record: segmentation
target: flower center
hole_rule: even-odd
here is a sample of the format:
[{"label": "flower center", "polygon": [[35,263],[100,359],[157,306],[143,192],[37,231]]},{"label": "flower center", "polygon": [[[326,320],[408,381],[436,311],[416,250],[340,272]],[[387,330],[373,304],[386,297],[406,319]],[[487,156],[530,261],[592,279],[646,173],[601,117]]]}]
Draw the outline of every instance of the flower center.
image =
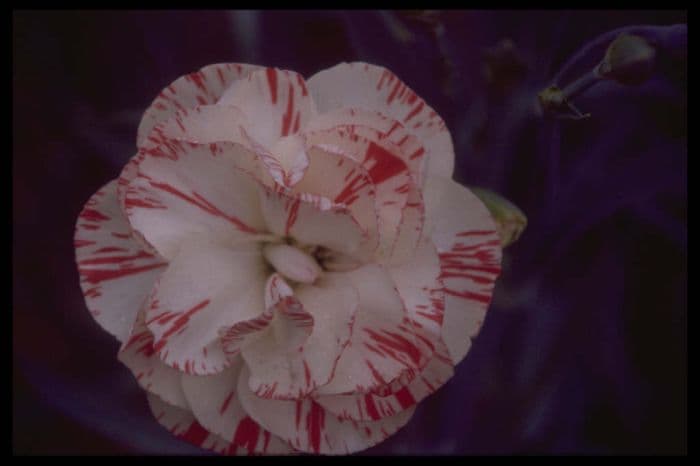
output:
[{"label": "flower center", "polygon": [[271,243],[263,247],[263,255],[270,265],[279,273],[286,278],[301,283],[313,283],[321,273],[322,269],[314,258],[305,252],[298,248],[287,244]]}]

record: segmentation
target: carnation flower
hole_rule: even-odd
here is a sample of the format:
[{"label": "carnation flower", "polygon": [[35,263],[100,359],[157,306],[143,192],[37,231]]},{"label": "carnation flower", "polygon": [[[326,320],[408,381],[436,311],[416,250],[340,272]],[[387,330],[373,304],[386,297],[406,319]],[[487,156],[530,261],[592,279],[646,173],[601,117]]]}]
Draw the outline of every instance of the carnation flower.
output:
[{"label": "carnation flower", "polygon": [[349,453],[366,449],[391,436],[409,421],[417,404],[449,380],[482,323],[500,267],[501,245],[496,225],[484,204],[469,190],[453,181],[454,153],[450,133],[436,112],[388,69],[364,63],[343,63],[305,79],[295,72],[242,64],[214,64],[178,79],[162,91],[146,111],[138,129],[137,152],[118,176],[93,195],[78,218],[75,237],[76,256],[85,303],[97,322],[122,343],[118,356],[146,392],[155,418],[176,435],[201,447],[228,454]]}]

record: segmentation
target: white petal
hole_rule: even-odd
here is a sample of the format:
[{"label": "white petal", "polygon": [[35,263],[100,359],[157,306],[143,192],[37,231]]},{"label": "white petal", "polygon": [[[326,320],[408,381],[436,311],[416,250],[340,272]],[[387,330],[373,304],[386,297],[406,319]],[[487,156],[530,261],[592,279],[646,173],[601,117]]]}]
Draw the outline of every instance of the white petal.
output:
[{"label": "white petal", "polygon": [[155,339],[154,348],[166,364],[187,373],[208,374],[220,372],[228,365],[228,359],[219,340],[220,329],[258,317],[264,311],[263,302],[265,266],[258,246],[235,249],[200,242],[181,250],[163,274],[150,298],[146,316],[148,328],[153,332]]}]

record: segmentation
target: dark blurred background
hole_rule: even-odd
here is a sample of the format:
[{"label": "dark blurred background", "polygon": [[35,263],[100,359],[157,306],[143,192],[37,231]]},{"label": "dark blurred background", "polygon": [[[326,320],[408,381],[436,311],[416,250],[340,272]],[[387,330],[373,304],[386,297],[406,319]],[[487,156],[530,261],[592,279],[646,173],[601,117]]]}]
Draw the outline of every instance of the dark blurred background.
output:
[{"label": "dark blurred background", "polygon": [[[449,384],[420,404],[412,421],[394,437],[363,454],[683,454],[687,452],[687,53],[682,38],[663,42],[651,78],[637,87],[603,82],[575,100],[578,107],[593,116],[581,121],[544,119],[534,111],[537,95],[581,47],[607,31],[629,25],[674,25],[688,21],[684,11],[242,11],[64,12],[14,11],[13,22],[13,449],[16,454],[201,454],[205,453],[173,437],[155,422],[131,373],[116,360],[118,343],[92,321],[80,293],[72,243],[74,223],[82,206],[92,193],[116,175],[134,152],[138,118],[161,89],[179,76],[214,62],[247,62],[296,70],[306,76],[342,61],[365,61],[389,67],[442,115],[453,135],[457,157],[455,179],[500,192],[524,210],[530,223],[520,240],[505,251],[503,273],[481,334]],[[601,57],[602,51],[573,68],[571,79],[591,68]]]}]

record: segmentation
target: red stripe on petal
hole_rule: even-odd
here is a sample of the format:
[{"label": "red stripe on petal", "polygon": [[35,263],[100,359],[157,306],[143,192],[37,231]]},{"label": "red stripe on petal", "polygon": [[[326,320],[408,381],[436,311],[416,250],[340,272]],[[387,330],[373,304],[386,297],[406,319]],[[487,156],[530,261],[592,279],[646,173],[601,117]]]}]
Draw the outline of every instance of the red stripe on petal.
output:
[{"label": "red stripe on petal", "polygon": [[97,253],[118,252],[126,252],[129,250],[128,249],[121,247],[103,247],[94,252],[97,254]]},{"label": "red stripe on petal", "polygon": [[291,229],[296,221],[298,214],[299,208],[301,203],[301,199],[296,199],[292,201],[292,204],[289,210],[287,220],[285,226],[285,235],[289,235]]},{"label": "red stripe on petal", "polygon": [[227,220],[235,226],[240,231],[248,233],[255,233],[258,231],[244,223],[236,217],[226,214],[197,193],[193,192],[191,197],[166,183],[150,181],[148,182],[154,187],[162,190],[178,197],[215,216],[223,218]]},{"label": "red stripe on petal", "polygon": [[445,293],[455,296],[484,303],[489,304],[491,300],[491,295],[484,295],[467,291],[463,291],[461,292],[445,288]]},{"label": "red stripe on petal", "polygon": [[232,440],[234,445],[246,448],[250,452],[254,452],[260,432],[260,426],[252,419],[248,415],[239,422]]},{"label": "red stripe on petal", "polygon": [[96,210],[87,208],[81,212],[80,217],[88,221],[92,221],[97,222],[106,221],[111,218]]},{"label": "red stripe on petal", "polygon": [[[209,432],[201,426],[202,425],[195,421],[189,426],[188,430],[178,436],[178,437],[191,443],[200,446],[204,443],[209,434]],[[175,430],[175,427],[172,429]]]},{"label": "red stripe on petal", "polygon": [[270,90],[272,104],[276,104],[277,100],[277,77],[276,70],[272,68],[266,68],[266,72],[268,83]]},{"label": "red stripe on petal", "polygon": [[174,334],[185,326],[193,315],[205,307],[211,302],[208,298],[188,310],[181,315],[175,320],[170,328],[164,333],[160,339],[154,346],[157,352],[167,343],[167,338]]},{"label": "red stripe on petal", "polygon": [[302,75],[297,75],[297,80],[298,84],[302,91],[302,96],[308,96],[308,90],[305,83],[304,79],[300,76]]},{"label": "red stripe on petal", "polygon": [[424,108],[425,104],[422,100],[406,117],[403,122],[407,122],[414,117]]},{"label": "red stripe on petal", "polygon": [[403,388],[395,393],[395,396],[402,408],[406,409],[407,408],[414,405],[416,402],[414,398],[410,392],[407,387],[403,387]]},{"label": "red stripe on petal", "polygon": [[95,241],[87,240],[76,239],[75,238],[74,243],[75,248],[79,248],[96,244],[96,242]]},{"label": "red stripe on petal", "polygon": [[397,80],[395,85],[387,99],[387,104],[391,104],[395,97],[398,91],[402,84],[400,80]]},{"label": "red stripe on petal", "polygon": [[263,449],[262,447],[263,452],[267,452],[271,436],[270,432],[263,430],[264,442]]},{"label": "red stripe on petal", "polygon": [[461,237],[476,236],[489,235],[494,233],[494,230],[475,230],[471,231],[467,231],[461,232],[455,235]]},{"label": "red stripe on petal", "polygon": [[219,411],[222,416],[224,412],[225,412],[229,405],[235,393],[233,390],[225,399]]},{"label": "red stripe on petal", "polygon": [[104,281],[112,280],[158,268],[168,264],[163,263],[155,264],[138,267],[113,270],[91,269],[83,269],[79,270],[80,276],[87,282],[93,284],[98,284]]},{"label": "red stripe on petal", "polygon": [[418,365],[421,359],[421,352],[414,344],[404,337],[395,333],[384,330],[382,331],[386,336],[379,334],[371,329],[365,328],[365,330],[370,336],[386,353],[388,349],[394,350],[407,355],[414,364]]},{"label": "red stripe on petal", "polygon": [[[466,278],[480,284],[490,284],[494,282],[493,278],[463,273],[442,272],[439,277],[440,279],[451,278]],[[448,267],[444,266],[443,269]]]},{"label": "red stripe on petal", "polygon": [[371,162],[375,163],[367,170],[374,184],[378,184],[400,173],[405,170],[406,166],[403,161],[375,143],[370,141],[365,155],[364,164]]},{"label": "red stripe on petal", "polygon": [[294,106],[294,89],[292,84],[290,81],[289,86],[289,92],[286,112],[283,114],[282,121],[282,135],[283,137],[288,135],[290,131],[293,116]]},{"label": "red stripe on petal", "polygon": [[196,86],[206,93],[207,89],[204,82],[205,81],[205,77],[203,73],[201,71],[197,71],[187,76]]},{"label": "red stripe on petal", "polygon": [[142,259],[153,258],[153,254],[151,254],[145,251],[141,251],[136,254],[128,256],[120,256],[104,257],[92,259],[85,259],[78,262],[78,264],[83,265],[113,264],[134,260],[138,259]]},{"label": "red stripe on petal", "polygon": [[295,420],[295,424],[297,429],[298,429],[300,424],[301,418],[301,414],[302,410],[303,400],[298,400],[296,401]]},{"label": "red stripe on petal", "polygon": [[422,147],[421,147],[418,149],[412,154],[409,157],[410,160],[414,160],[419,157],[425,153],[425,149]]},{"label": "red stripe on petal", "polygon": [[382,417],[378,411],[373,399],[373,394],[369,393],[364,396],[364,399],[367,413],[372,420],[378,420]]},{"label": "red stripe on petal", "polygon": [[320,451],[320,447],[321,433],[324,427],[325,421],[325,411],[318,403],[311,401],[311,406],[307,416],[306,425],[308,434],[309,444],[314,452],[319,453]]}]

